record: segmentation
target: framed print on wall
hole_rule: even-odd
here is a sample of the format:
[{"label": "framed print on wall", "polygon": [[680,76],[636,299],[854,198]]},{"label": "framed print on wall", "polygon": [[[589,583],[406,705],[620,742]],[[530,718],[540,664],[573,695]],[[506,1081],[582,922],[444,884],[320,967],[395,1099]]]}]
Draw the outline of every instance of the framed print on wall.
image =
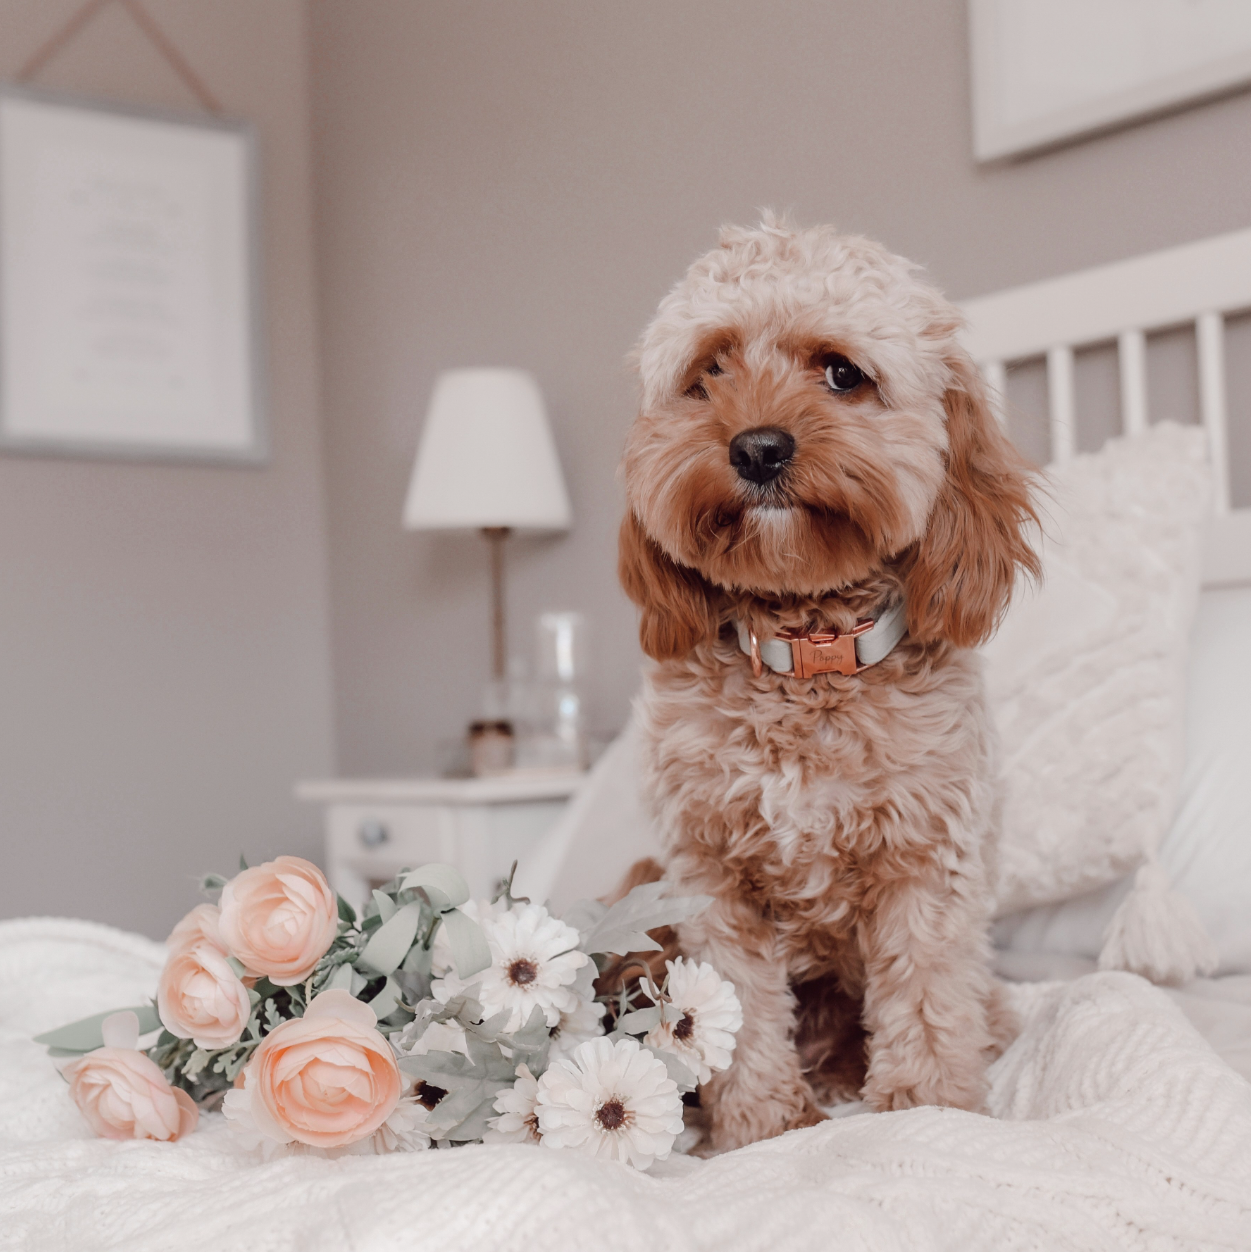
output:
[{"label": "framed print on wall", "polygon": [[0,450],[137,458],[262,462],[268,457],[260,326],[256,154],[251,127],[214,118],[189,119],[8,87],[0,88]]},{"label": "framed print on wall", "polygon": [[1246,0],[969,0],[975,155],[980,162],[1033,151],[1251,85],[1251,4]]}]

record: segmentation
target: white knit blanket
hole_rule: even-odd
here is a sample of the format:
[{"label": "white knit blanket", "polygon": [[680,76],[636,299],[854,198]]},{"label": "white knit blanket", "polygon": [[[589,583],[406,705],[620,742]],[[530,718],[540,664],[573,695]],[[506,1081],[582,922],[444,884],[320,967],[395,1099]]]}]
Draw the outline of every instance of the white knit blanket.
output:
[{"label": "white knit blanket", "polygon": [[105,1249],[233,1252],[522,1249],[721,1249],[1006,1252],[1011,1249],[1251,1249],[1251,1086],[1215,1055],[1166,995],[1131,974],[1109,973],[1012,989],[1025,1021],[1024,1033],[993,1070],[992,1118],[930,1107],[897,1114],[847,1116],[709,1161],[674,1158],[645,1175],[569,1152],[515,1145],[336,1160],[289,1158],[261,1165],[237,1151],[220,1115],[205,1116],[198,1131],[177,1145],[92,1139],[51,1064],[29,1035],[75,1018],[150,996],[164,955],[161,945],[90,923],[35,920],[0,923],[0,1247],[71,1252]]}]

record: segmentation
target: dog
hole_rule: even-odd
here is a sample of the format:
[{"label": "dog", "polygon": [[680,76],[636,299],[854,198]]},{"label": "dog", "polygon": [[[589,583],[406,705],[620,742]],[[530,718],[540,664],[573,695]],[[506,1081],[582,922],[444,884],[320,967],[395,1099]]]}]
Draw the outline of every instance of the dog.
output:
[{"label": "dog", "polygon": [[699,259],[660,305],[636,352],[642,399],[622,461],[627,505],[618,543],[620,581],[640,610],[640,644],[653,661],[640,702],[644,786],[666,844],[665,876],[677,893],[706,893],[713,903],[677,932],[681,952],[713,964],[736,987],[745,1019],[732,1065],[700,1090],[716,1152],[821,1121],[821,1102],[858,1096],[874,1111],[930,1105],[983,1109],[989,1062],[1012,1036],[1013,1025],[990,969],[988,932],[995,834],[994,741],[974,647],[994,631],[1020,574],[1037,577],[1032,471],[998,427],[977,369],[958,341],[960,314],[910,263],[874,242],[823,227],[802,230],[768,213],[757,228],[724,228],[718,247]]}]

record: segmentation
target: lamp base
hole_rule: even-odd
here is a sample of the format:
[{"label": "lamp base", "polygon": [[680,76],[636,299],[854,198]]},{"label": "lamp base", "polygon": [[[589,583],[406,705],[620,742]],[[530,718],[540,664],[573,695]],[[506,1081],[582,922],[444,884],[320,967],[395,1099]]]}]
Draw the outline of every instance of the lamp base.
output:
[{"label": "lamp base", "polygon": [[492,676],[495,682],[501,683],[505,680],[507,663],[504,588],[504,544],[511,532],[510,527],[484,527],[481,532],[488,542],[490,551],[491,581],[492,667]]}]

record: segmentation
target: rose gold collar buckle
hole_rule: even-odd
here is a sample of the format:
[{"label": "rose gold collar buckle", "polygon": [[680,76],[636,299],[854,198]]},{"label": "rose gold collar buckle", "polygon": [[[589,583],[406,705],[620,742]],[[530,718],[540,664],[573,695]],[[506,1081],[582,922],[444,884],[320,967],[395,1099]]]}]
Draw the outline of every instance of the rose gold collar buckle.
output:
[{"label": "rose gold collar buckle", "polygon": [[868,667],[859,664],[855,649],[855,639],[874,627],[874,620],[866,619],[859,622],[848,632],[826,631],[807,633],[789,630],[779,631],[778,637],[789,642],[792,652],[794,677],[807,678],[818,674],[834,672],[844,675],[853,675]]}]

